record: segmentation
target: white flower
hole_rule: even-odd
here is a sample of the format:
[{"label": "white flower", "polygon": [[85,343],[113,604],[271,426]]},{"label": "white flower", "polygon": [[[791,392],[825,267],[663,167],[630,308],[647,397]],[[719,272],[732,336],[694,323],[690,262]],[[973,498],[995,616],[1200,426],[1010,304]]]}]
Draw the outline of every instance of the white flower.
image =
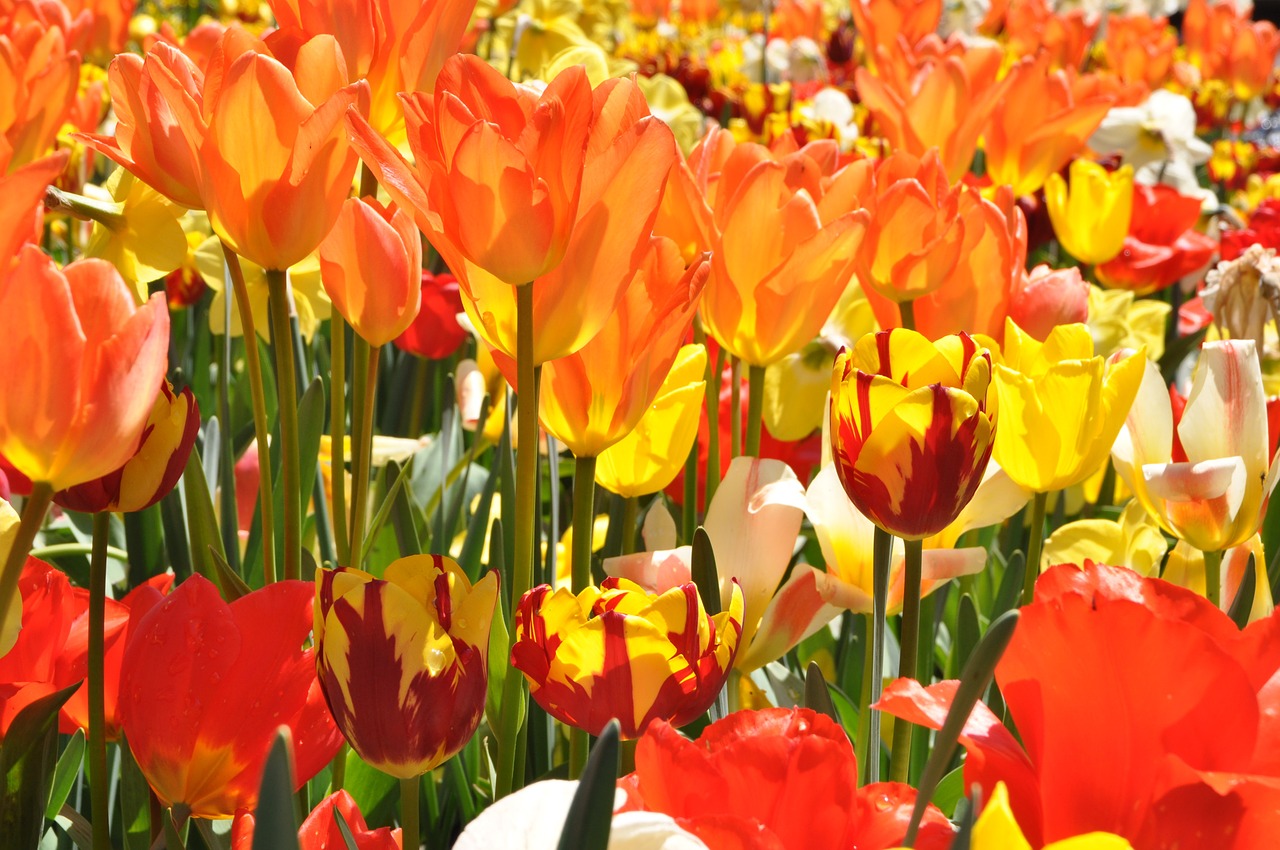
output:
[{"label": "white flower", "polygon": [[1208,161],[1212,152],[1210,146],[1195,135],[1196,119],[1193,105],[1187,97],[1163,89],[1154,92],[1137,107],[1119,107],[1111,109],[1089,141],[1089,146],[1100,155],[1120,154],[1125,162],[1137,169],[1149,164],[1167,161],[1179,162],[1194,166]]},{"label": "white flower", "polygon": [[[579,783],[565,780],[544,780],[532,784],[494,803],[467,826],[455,844],[453,850],[556,850],[570,806]],[[646,812],[627,812],[614,815],[608,848],[612,850],[707,850],[706,845],[693,835],[683,830],[668,815]],[[615,799],[615,811],[625,800],[625,794],[619,790]]]},{"label": "white flower", "polygon": [[816,123],[830,125],[834,130],[835,137],[844,152],[851,150],[859,134],[856,122],[854,105],[847,95],[838,89],[828,87],[816,92],[809,102],[800,106],[799,111],[803,118]]}]

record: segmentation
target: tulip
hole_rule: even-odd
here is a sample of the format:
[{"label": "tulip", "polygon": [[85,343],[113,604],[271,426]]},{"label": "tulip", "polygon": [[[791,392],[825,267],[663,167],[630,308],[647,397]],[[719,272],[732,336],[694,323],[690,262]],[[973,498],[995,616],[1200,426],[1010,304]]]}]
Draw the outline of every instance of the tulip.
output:
[{"label": "tulip", "polygon": [[[1149,358],[1158,362],[1164,353],[1166,328],[1171,310],[1170,305],[1157,299],[1136,299],[1132,290],[1105,290],[1097,286],[1088,286],[1088,325],[1098,354],[1108,357],[1123,349],[1136,349],[1145,347]],[[1180,328],[1181,335],[1195,332]]]},{"label": "tulip", "polygon": [[1060,526],[1045,541],[1039,570],[1043,572],[1052,566],[1065,563],[1082,564],[1090,561],[1098,563],[1123,565],[1144,576],[1159,575],[1161,565],[1169,547],[1157,523],[1137,499],[1128,502],[1116,520],[1096,518],[1083,519]]},{"label": "tulip", "polygon": [[1083,148],[1115,100],[1105,94],[1082,98],[1073,92],[1074,72],[1050,70],[1051,53],[1041,52],[1022,61],[1010,70],[1003,96],[994,107],[984,138],[987,173],[994,184],[1010,184],[1015,196],[1030,195],[1043,186],[1049,175],[1058,171]]},{"label": "tulip", "polygon": [[955,271],[969,245],[970,228],[977,228],[983,208],[971,202],[962,206],[962,198],[974,190],[950,185],[936,151],[919,158],[901,150],[876,164],[864,160],[849,166],[852,191],[872,216],[857,257],[856,272],[862,287],[899,304],[925,296],[939,289]]},{"label": "tulip", "polygon": [[44,207],[43,201],[46,187],[54,181],[67,163],[67,152],[63,151],[16,169],[10,174],[6,174],[9,164],[4,151],[4,146],[0,144],[0,192],[6,200],[0,207],[0,282],[9,272],[9,266],[22,243],[39,241],[42,230],[40,212]]},{"label": "tulip", "polygon": [[335,307],[356,332],[372,346],[381,346],[397,338],[411,325],[419,310],[422,285],[420,237],[410,215],[393,207],[383,207],[374,199],[348,199],[343,204],[337,220],[319,248],[322,281]]},{"label": "tulip", "polygon": [[1149,186],[1134,186],[1132,217],[1128,234],[1124,239],[1122,249],[1115,258],[1096,267],[1097,278],[1108,287],[1131,289],[1138,295],[1146,295],[1162,290],[1189,275],[1202,271],[1219,247],[1214,239],[1193,229],[1201,216],[1201,199],[1183,195],[1171,187],[1163,185]]},{"label": "tulip", "polygon": [[[805,493],[805,513],[812,524],[822,552],[827,575],[839,590],[831,593],[831,601],[856,614],[871,614],[873,610],[873,590],[874,523],[857,509],[845,493],[834,465],[828,465],[819,472]],[[960,549],[931,546],[922,552],[921,597],[927,596],[951,579],[980,572],[986,564],[987,551],[979,546]],[[898,614],[903,608],[905,585],[905,554],[901,540],[895,540],[890,568],[886,599],[886,615]],[[992,517],[984,514],[993,505],[980,488],[977,496],[969,504],[985,512],[948,535],[953,539],[970,528],[982,528],[1003,520],[1004,516]],[[1015,496],[1008,504],[1006,516],[1019,510],[1027,500]],[[1004,512],[1005,501],[1001,500],[999,512]]]},{"label": "tulip", "polygon": [[[985,705],[978,704],[959,735],[969,754],[964,766],[964,785],[978,785],[989,800],[1001,781],[1008,787],[1009,805],[1030,846],[1037,847],[1095,831],[1115,833],[1138,847],[1181,847],[1190,850],[1265,847],[1273,832],[1280,792],[1275,785],[1277,758],[1268,682],[1277,670],[1273,647],[1278,621],[1274,617],[1241,630],[1200,596],[1155,578],[1142,578],[1127,568],[1088,564],[1055,566],[1039,578],[1035,603],[1023,607],[1018,626],[996,669],[996,679],[1025,748]],[[959,684],[953,681],[926,686],[901,679],[888,687],[879,708],[901,718],[939,729]]]},{"label": "tulip", "polygon": [[922,48],[919,53],[899,47],[899,56],[892,56],[893,47],[876,50],[876,74],[861,66],[855,74],[858,93],[893,150],[921,158],[936,147],[948,181],[959,181],[968,171],[994,105],[1002,95],[1005,83],[996,81],[1004,53],[999,47],[970,47],[959,52],[936,52]]},{"label": "tulip", "polygon": [[1101,356],[1093,356],[1093,340],[1084,325],[1062,325],[1054,328],[1042,344],[1009,321],[1006,331],[1003,364],[995,366],[994,383],[1001,426],[996,435],[993,458],[1015,482],[1039,494],[1078,484],[1102,466],[1138,392],[1146,357],[1134,355],[1108,365]]},{"label": "tulip", "polygon": [[731,353],[754,367],[765,367],[798,350],[815,337],[851,279],[854,258],[868,226],[868,213],[843,204],[843,195],[824,194],[838,176],[828,178],[835,151],[833,143],[814,143],[800,149],[780,143],[772,149],[750,143],[727,146],[724,133],[715,133],[705,138],[691,158],[699,168],[716,169],[714,193],[709,197],[720,236],[712,252],[712,269],[701,312],[706,331]]},{"label": "tulip", "polygon": [[199,407],[189,386],[175,396],[172,386],[165,381],[151,411],[135,454],[120,468],[100,478],[74,486],[55,494],[54,502],[67,509],[89,513],[102,511],[133,512],[142,510],[156,503],[173,489],[184,472],[200,426]]},{"label": "tulip", "polygon": [[1109,13],[1106,24],[1106,33],[1102,43],[1102,53],[1108,67],[1127,83],[1142,83],[1152,90],[1160,89],[1170,76],[1178,41],[1177,32],[1164,17],[1154,18],[1141,14],[1118,15]]},{"label": "tulip", "polygon": [[[513,84],[475,56],[458,56],[445,63],[433,96],[418,93],[405,100],[406,120],[417,172],[356,115],[348,117],[354,145],[402,210],[414,210],[415,220],[458,279],[466,309],[479,335],[494,348],[514,358],[517,349],[516,304],[518,286],[532,282],[533,366],[571,354],[595,336],[617,306],[624,288],[646,251],[667,176],[678,154],[670,130],[648,112],[639,89],[628,80],[609,80],[593,92],[581,67],[564,70],[540,95],[527,86]],[[504,174],[500,199],[493,181]]]},{"label": "tulip", "polygon": [[[547,779],[537,782],[494,803],[468,824],[453,846],[453,850],[557,850],[571,807],[579,788],[578,781]],[[609,847],[615,850],[707,850],[707,846],[682,828],[669,816],[656,813],[622,810],[616,805],[610,826]]]},{"label": "tulip", "polygon": [[564,587],[553,592],[548,584],[532,589],[521,599],[516,616],[510,663],[528,679],[531,697],[555,719],[597,736],[611,719],[618,719],[623,739],[635,739],[657,719],[684,726],[705,712],[715,700],[728,676],[741,642],[743,609],[743,594],[735,585],[726,610],[713,617],[705,612],[696,587],[691,581],[659,595],[648,593],[628,580],[611,578],[576,595]]},{"label": "tulip", "polygon": [[[635,773],[621,780],[643,810],[668,814],[711,847],[751,847],[808,850],[812,848],[888,848],[902,842],[916,801],[915,790],[901,783],[873,783],[859,788],[856,755],[843,729],[832,719],[806,708],[771,708],[736,712],[707,726],[695,742],[684,738],[669,723],[655,723],[636,745]],[[953,828],[937,808],[929,804],[925,810],[915,846],[920,850],[940,850],[951,845]]]},{"label": "tulip", "polygon": [[597,460],[596,481],[603,487],[627,499],[659,492],[671,483],[682,469],[697,436],[698,423],[705,399],[706,350],[702,345],[686,345],[679,350],[652,403],[629,434],[602,452]]},{"label": "tulip", "polygon": [[1065,250],[1081,262],[1094,264],[1103,263],[1113,258],[1120,252],[1131,218],[1133,198],[1133,168],[1127,165],[1114,172],[1108,172],[1099,164],[1077,158],[1070,164],[1070,185],[1058,174],[1050,174],[1045,184],[1045,199],[1055,234]]},{"label": "tulip", "polygon": [[110,264],[97,260],[80,260],[59,271],[52,259],[30,244],[20,251],[17,265],[7,279],[0,280],[0,313],[10,321],[10,332],[0,337],[0,361],[7,364],[10,374],[0,401],[0,453],[29,479],[59,490],[96,479],[120,468],[134,455],[155,400],[146,389],[161,385],[167,366],[169,318],[162,294],[136,308],[131,289]]},{"label": "tulip", "polygon": [[25,23],[13,23],[0,32],[0,123],[0,146],[5,152],[0,173],[28,164],[48,154],[54,145],[72,106],[77,92],[81,63],[80,54],[67,46],[66,32],[59,26],[30,21]]},{"label": "tulip", "polygon": [[[355,800],[347,790],[337,790],[321,801],[309,814],[298,831],[298,850],[336,850],[349,847],[353,850],[399,850],[402,846],[402,829],[383,827],[370,830]],[[236,813],[231,832],[231,850],[252,850],[255,830],[255,816],[242,809]],[[348,845],[338,820],[339,814],[354,842]]]},{"label": "tulip", "polygon": [[1091,288],[1083,279],[1078,268],[1052,269],[1046,265],[1039,265],[1023,276],[1022,284],[1011,293],[1007,317],[1034,339],[1044,341],[1058,325],[1085,323],[1089,317],[1089,303]]},{"label": "tulip", "polygon": [[[60,689],[55,674],[58,658],[78,612],[70,584],[64,573],[36,558],[26,558],[18,583],[21,629],[10,639],[5,653],[0,656],[0,741],[6,735],[15,717],[24,707]],[[62,683],[63,688],[75,682],[71,680]]]},{"label": "tulip", "polygon": [[[981,814],[974,823],[971,841],[972,850],[1031,850],[1031,846],[1017,822],[1010,806],[1008,788],[1004,782],[998,782],[989,800],[984,801]],[[1112,833],[1094,832],[1046,844],[1043,850],[1132,850],[1132,845],[1125,839]]]},{"label": "tulip", "polygon": [[1249,10],[1239,11],[1233,3],[1193,0],[1187,6],[1183,24],[1184,42],[1188,59],[1204,79],[1219,79],[1230,85],[1232,96],[1245,103],[1262,93],[1268,84],[1280,45],[1280,35],[1271,21],[1250,21]]},{"label": "tulip", "polygon": [[1009,4],[1005,25],[1011,48],[1015,55],[1027,56],[1042,52],[1052,58],[1054,67],[1077,69],[1083,64],[1101,19],[1097,13],[1078,8],[1057,12],[1047,0],[1024,0]]},{"label": "tulip", "polygon": [[916,0],[910,3],[899,3],[892,0],[855,0],[851,5],[854,22],[866,45],[873,51],[876,46],[891,44],[902,38],[908,46],[913,46],[937,29],[942,16],[943,4],[940,0]]},{"label": "tulip", "polygon": [[425,359],[444,359],[454,353],[469,336],[457,319],[463,310],[458,282],[454,276],[446,273],[436,275],[424,270],[421,274],[420,307],[416,317],[406,330],[393,341],[398,349]]},{"label": "tulip", "polygon": [[1118,474],[1163,529],[1205,552],[1220,552],[1246,542],[1258,530],[1280,470],[1268,443],[1265,395],[1254,343],[1250,340],[1227,340],[1204,344],[1190,395],[1179,421],[1175,421],[1164,380],[1156,366],[1148,361],[1136,399],[1111,452]]},{"label": "tulip", "polygon": [[397,778],[412,779],[434,768],[459,751],[473,735],[483,713],[487,683],[487,655],[491,621],[498,592],[497,573],[491,573],[473,586],[457,563],[443,556],[419,555],[399,559],[387,567],[382,580],[350,567],[321,571],[316,576],[314,627],[320,685],[337,724],[355,751],[368,763]]},{"label": "tulip", "polygon": [[264,763],[278,727],[288,726],[294,746],[297,789],[303,786],[335,756],[343,741],[327,710],[315,674],[314,650],[302,646],[312,629],[311,606],[312,590],[304,581],[279,581],[225,604],[212,583],[198,575],[190,577],[142,618],[126,646],[121,671],[119,711],[124,735],[145,778],[163,806],[184,805],[195,818],[230,818],[239,808],[255,808]]},{"label": "tulip", "polygon": [[201,195],[213,230],[236,253],[268,270],[284,271],[314,251],[333,225],[347,196],[358,160],[348,144],[343,119],[349,106],[367,110],[368,86],[362,81],[346,85],[338,45],[332,37],[318,36],[298,48],[290,67],[272,55],[267,46],[232,28],[214,51],[203,92],[203,111],[209,126],[199,148],[202,183]]},{"label": "tulip", "polygon": [[202,95],[204,72],[176,47],[160,42],[143,57],[126,53],[115,57],[108,69],[111,99],[117,122],[114,135],[78,135],[77,139],[116,162],[180,206],[189,209],[202,209],[203,164],[200,150],[207,128]]},{"label": "tulip", "polygon": [[686,269],[674,241],[655,237],[643,262],[627,286],[622,301],[599,334],[577,353],[544,364],[541,377],[540,416],[543,426],[578,457],[596,457],[628,435],[652,406],[675,360],[682,338],[687,334],[711,267],[704,255]]},{"label": "tulip", "polygon": [[992,357],[965,334],[944,338],[935,344],[913,330],[897,329],[863,337],[852,352],[844,351],[837,358],[832,378],[831,403],[832,452],[841,481],[852,502],[880,527],[905,540],[917,540],[936,534],[954,521],[978,487],[992,451],[996,420],[988,396]]}]

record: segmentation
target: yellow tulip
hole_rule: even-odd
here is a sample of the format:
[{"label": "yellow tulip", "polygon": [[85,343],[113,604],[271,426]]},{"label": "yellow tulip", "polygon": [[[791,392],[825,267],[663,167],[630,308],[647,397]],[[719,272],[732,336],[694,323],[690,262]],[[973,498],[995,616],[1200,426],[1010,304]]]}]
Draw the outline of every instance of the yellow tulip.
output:
[{"label": "yellow tulip", "polygon": [[705,389],[706,352],[702,345],[685,345],[679,352],[652,405],[629,434],[597,456],[596,483],[615,493],[630,498],[660,491],[672,481],[683,467],[697,435]]},{"label": "yellow tulip", "polygon": [[[990,799],[984,805],[981,814],[974,825],[970,850],[1031,850],[1031,845],[1025,837],[1012,812],[1005,783],[998,782]],[[1124,838],[1110,833],[1094,832],[1053,842],[1045,846],[1043,850],[1132,850],[1130,843]]]},{"label": "yellow tulip", "polygon": [[1065,250],[1084,263],[1096,264],[1106,262],[1119,254],[1128,231],[1132,212],[1133,184],[1133,169],[1127,165],[1114,172],[1108,172],[1102,165],[1078,158],[1069,167],[1069,184],[1058,174],[1050,174],[1044,186],[1046,204],[1055,234]]},{"label": "yellow tulip", "polygon": [[1123,349],[1146,348],[1148,358],[1156,362],[1163,356],[1165,349],[1165,330],[1172,308],[1165,302],[1149,298],[1137,299],[1132,291],[1120,289],[1107,290],[1092,284],[1089,288],[1087,322],[1095,344],[1095,351],[1105,358]]},{"label": "yellow tulip", "polygon": [[1103,357],[1094,355],[1093,340],[1085,324],[1059,325],[1043,343],[1024,333],[1013,321],[1007,321],[1002,364],[995,367],[996,409],[1001,422],[995,438],[993,458],[1015,482],[1039,494],[1081,483],[1103,465],[1139,389],[1146,359],[1142,351],[1109,365]]},{"label": "yellow tulip", "polygon": [[1041,572],[1057,564],[1069,563],[1081,565],[1087,560],[1110,565],[1129,567],[1144,576],[1158,574],[1160,563],[1168,549],[1168,545],[1158,525],[1137,500],[1131,500],[1116,520],[1100,519],[1084,519],[1061,526],[1045,542],[1040,565]]},{"label": "yellow tulip", "polygon": [[[14,593],[6,612],[1,612],[4,616],[0,618],[0,659],[10,651],[16,643],[21,627],[22,598],[20,594]],[[7,559],[14,540],[17,536],[20,519],[17,513],[7,500],[0,498],[0,563],[4,563]]]}]

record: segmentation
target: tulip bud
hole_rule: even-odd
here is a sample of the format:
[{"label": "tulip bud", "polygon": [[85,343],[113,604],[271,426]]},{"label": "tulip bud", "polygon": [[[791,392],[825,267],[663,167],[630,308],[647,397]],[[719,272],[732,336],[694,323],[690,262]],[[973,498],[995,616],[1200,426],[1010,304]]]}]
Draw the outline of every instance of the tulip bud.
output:
[{"label": "tulip bud", "polygon": [[1065,250],[1081,262],[1095,264],[1112,260],[1120,251],[1129,228],[1133,201],[1133,169],[1127,165],[1114,172],[1107,172],[1103,166],[1087,160],[1076,159],[1069,168],[1069,184],[1057,173],[1048,176],[1044,189],[1046,203],[1055,234]]},{"label": "tulip bud", "polygon": [[530,695],[547,712],[560,721],[598,735],[611,718],[620,720],[622,738],[637,738],[653,720],[662,719],[683,726],[706,711],[723,686],[740,644],[744,604],[742,592],[734,581],[727,610],[713,617],[705,612],[694,583],[685,583],[658,596],[625,579],[609,578],[599,587],[590,586],[576,596],[565,587],[553,592],[548,584],[533,589],[522,598],[517,612],[511,662],[530,681]]},{"label": "tulip bud", "polygon": [[459,283],[453,275],[445,273],[435,275],[423,270],[421,274],[420,307],[416,316],[404,332],[394,339],[394,343],[398,349],[426,359],[443,359],[454,353],[465,340],[468,334],[456,317],[464,311],[461,298]]},{"label": "tulip bud", "polygon": [[914,331],[896,329],[863,336],[852,352],[842,351],[837,358],[832,381],[831,422],[832,450],[840,480],[854,505],[883,529],[903,539],[919,539],[939,533],[957,517],[979,486],[993,447],[995,412],[988,399],[992,357],[965,334],[947,337],[934,344]]},{"label": "tulip bud", "polygon": [[175,395],[171,384],[165,380],[143,432],[141,443],[133,456],[122,467],[100,478],[65,489],[55,495],[55,502],[63,508],[89,513],[102,511],[125,512],[139,511],[156,503],[171,491],[184,471],[198,432],[201,419],[198,405],[190,387]]},{"label": "tulip bud", "polygon": [[411,216],[393,207],[383,207],[374,199],[346,199],[332,229],[320,245],[319,251],[322,280],[335,308],[362,338],[375,347],[391,342],[409,328],[419,311],[422,285],[421,260],[421,241]]},{"label": "tulip bud", "polygon": [[317,572],[314,624],[319,680],[332,714],[352,747],[365,761],[393,776],[412,779],[434,768],[459,751],[474,734],[483,712],[487,687],[487,653],[491,622],[498,593],[498,575],[491,572],[473,586],[457,562],[439,555],[421,555],[398,559],[387,567],[383,580],[351,567]]}]

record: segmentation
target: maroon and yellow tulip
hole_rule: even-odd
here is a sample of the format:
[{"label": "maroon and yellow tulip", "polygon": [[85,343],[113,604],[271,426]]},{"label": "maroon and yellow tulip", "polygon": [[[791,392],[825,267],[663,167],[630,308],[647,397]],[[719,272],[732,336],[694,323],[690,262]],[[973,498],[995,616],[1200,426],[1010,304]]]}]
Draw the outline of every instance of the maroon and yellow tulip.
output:
[{"label": "maroon and yellow tulip", "polygon": [[457,562],[439,555],[419,555],[399,559],[388,566],[382,580],[357,569],[341,568],[317,572],[314,623],[319,681],[338,727],[361,758],[384,772],[400,778],[413,778],[433,769],[461,749],[474,734],[483,712],[487,685],[487,656],[490,627],[498,592],[497,573],[490,573],[473,586]]},{"label": "maroon and yellow tulip", "polygon": [[852,502],[878,526],[903,539],[921,539],[938,533],[955,520],[976,491],[991,455],[995,430],[995,410],[989,402],[992,357],[966,334],[946,337],[936,343],[911,330],[896,329],[864,336],[851,352],[842,350],[834,367],[831,399],[832,449],[840,479]]},{"label": "maroon and yellow tulip", "polygon": [[687,583],[655,595],[624,579],[609,578],[600,587],[590,586],[576,596],[565,587],[553,592],[548,584],[533,589],[522,598],[516,616],[511,663],[529,679],[531,697],[555,719],[597,735],[611,719],[619,719],[623,738],[636,738],[656,719],[666,720],[680,727],[702,714],[714,701],[732,668],[742,630],[743,596],[735,582],[727,610],[713,617],[705,612],[694,583]]}]

